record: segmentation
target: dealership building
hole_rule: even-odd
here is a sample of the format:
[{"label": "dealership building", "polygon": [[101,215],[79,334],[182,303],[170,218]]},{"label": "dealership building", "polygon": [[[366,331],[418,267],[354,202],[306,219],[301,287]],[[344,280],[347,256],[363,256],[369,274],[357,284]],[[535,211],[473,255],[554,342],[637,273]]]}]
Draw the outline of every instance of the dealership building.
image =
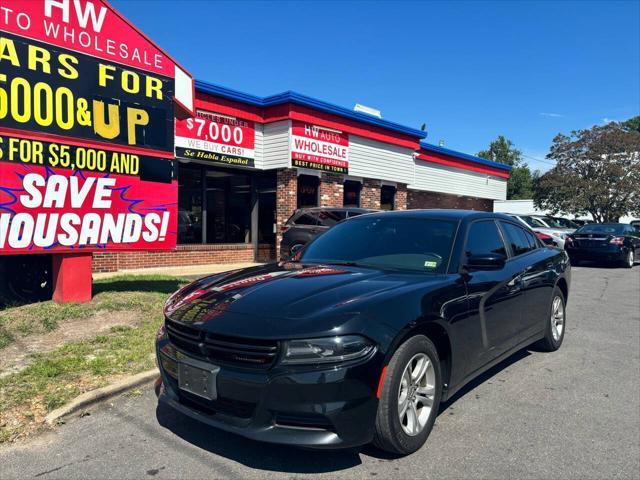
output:
[{"label": "dealership building", "polygon": [[457,208],[492,211],[493,200],[505,200],[509,166],[426,143],[426,132],[385,120],[376,115],[341,107],[290,91],[267,97],[259,97],[204,82],[195,81],[195,117],[176,122],[174,174],[178,180],[177,250],[173,251],[98,252],[93,254],[93,272],[104,272],[151,267],[266,261],[278,258],[282,227],[297,208],[317,206],[352,206],[377,209]]}]

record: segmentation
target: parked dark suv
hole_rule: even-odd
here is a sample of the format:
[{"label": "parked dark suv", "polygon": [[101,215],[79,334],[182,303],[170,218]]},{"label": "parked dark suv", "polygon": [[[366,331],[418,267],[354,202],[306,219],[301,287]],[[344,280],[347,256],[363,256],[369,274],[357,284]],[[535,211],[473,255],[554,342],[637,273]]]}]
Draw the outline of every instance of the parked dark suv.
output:
[{"label": "parked dark suv", "polygon": [[302,246],[306,244],[318,235],[324,232],[339,222],[347,218],[354,217],[362,214],[375,212],[376,210],[352,207],[336,208],[328,207],[300,208],[289,218],[283,227],[283,238],[281,244],[280,260],[285,260],[289,259],[293,248],[297,246]]}]

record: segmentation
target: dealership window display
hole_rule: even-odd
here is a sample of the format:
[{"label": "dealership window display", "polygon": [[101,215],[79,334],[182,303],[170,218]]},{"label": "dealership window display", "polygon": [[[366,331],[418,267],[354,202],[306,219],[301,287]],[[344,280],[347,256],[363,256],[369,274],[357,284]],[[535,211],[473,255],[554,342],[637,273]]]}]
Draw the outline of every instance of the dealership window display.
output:
[{"label": "dealership window display", "polygon": [[299,175],[297,185],[297,208],[305,208],[318,206],[319,184],[320,180],[319,177],[310,175]]},{"label": "dealership window display", "polygon": [[212,244],[229,243],[249,243],[251,239],[251,218],[252,174],[237,170],[212,168],[198,165],[179,165],[179,208],[178,243]]},{"label": "dealership window display", "polygon": [[396,187],[388,185],[382,185],[381,189],[380,198],[380,208],[383,210],[394,210],[396,207]]},{"label": "dealership window display", "polygon": [[362,182],[350,180],[346,180],[344,183],[343,204],[346,207],[360,207],[361,183]]}]

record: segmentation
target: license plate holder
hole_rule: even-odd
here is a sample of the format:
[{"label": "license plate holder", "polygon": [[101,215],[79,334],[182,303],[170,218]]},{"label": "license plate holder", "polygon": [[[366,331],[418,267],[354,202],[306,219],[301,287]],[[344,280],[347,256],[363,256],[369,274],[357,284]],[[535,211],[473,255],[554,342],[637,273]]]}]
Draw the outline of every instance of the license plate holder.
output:
[{"label": "license plate holder", "polygon": [[178,359],[178,385],[180,389],[205,399],[209,400],[213,400],[217,399],[217,377],[220,367],[194,359],[180,355]]}]

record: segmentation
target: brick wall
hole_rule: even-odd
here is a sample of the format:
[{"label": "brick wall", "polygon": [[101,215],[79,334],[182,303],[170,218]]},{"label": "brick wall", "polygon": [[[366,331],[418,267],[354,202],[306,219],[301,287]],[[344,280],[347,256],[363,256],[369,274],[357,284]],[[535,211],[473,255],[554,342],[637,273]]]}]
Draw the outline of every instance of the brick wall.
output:
[{"label": "brick wall", "polygon": [[344,199],[344,180],[342,175],[327,173],[323,173],[320,182],[320,206],[342,207]]},{"label": "brick wall", "polygon": [[464,196],[460,196],[435,192],[411,190],[407,191],[407,208],[412,209],[434,208],[459,209],[486,211],[493,211],[493,200],[481,198]]},{"label": "brick wall", "polygon": [[407,210],[407,198],[408,190],[406,184],[397,184],[396,197],[396,210]]},{"label": "brick wall", "polygon": [[277,198],[276,202],[277,206],[276,211],[276,257],[274,258],[279,258],[280,250],[280,243],[282,239],[282,227],[288,218],[293,214],[297,207],[297,170],[293,169],[279,169],[277,172]]},{"label": "brick wall", "polygon": [[380,209],[380,189],[381,185],[379,180],[365,179],[363,181],[361,192],[360,206],[363,208]]},{"label": "brick wall", "polygon": [[[227,263],[233,263],[254,262],[253,246],[249,244],[221,244],[217,245],[179,245],[176,251],[158,251],[154,252],[148,251],[93,253],[93,272],[114,272],[119,270],[134,269],[168,266],[182,266]],[[259,249],[259,258],[264,259],[273,254],[271,245],[261,245]]]}]

